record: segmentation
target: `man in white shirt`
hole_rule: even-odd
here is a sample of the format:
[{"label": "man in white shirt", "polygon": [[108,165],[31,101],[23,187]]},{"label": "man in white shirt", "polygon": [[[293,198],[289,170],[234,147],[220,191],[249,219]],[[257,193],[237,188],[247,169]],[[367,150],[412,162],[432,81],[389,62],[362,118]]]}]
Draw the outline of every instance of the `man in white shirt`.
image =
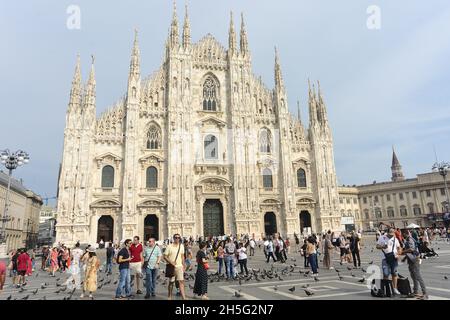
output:
[{"label": "man in white shirt", "polygon": [[395,228],[389,228],[388,232],[380,236],[377,243],[376,248],[382,251],[382,261],[383,279],[388,280],[390,275],[392,275],[392,282],[393,290],[396,295],[400,295],[400,293],[397,289],[398,267],[398,258],[401,253],[401,249],[400,242],[396,239],[395,234]]},{"label": "man in white shirt", "polygon": [[250,248],[250,256],[254,256],[254,251],[256,244],[255,240],[252,237],[252,240],[251,238],[249,242]]}]

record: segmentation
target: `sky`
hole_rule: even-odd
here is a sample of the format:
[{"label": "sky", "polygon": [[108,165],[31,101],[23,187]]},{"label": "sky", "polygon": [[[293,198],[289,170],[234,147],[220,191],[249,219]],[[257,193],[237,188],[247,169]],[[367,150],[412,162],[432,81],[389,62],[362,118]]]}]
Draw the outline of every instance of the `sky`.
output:
[{"label": "sky", "polygon": [[[434,148],[439,159],[450,161],[450,35],[450,2],[443,0],[422,1],[418,0],[349,0],[345,1],[305,0],[221,0],[188,0],[193,43],[210,33],[227,48],[228,41],[229,11],[234,11],[235,27],[239,30],[239,14],[244,12],[254,74],[261,77],[269,88],[273,87],[274,46],[277,45],[291,112],[297,113],[296,101],[300,101],[303,122],[307,124],[307,80],[320,81],[328,111],[329,121],[333,132],[335,161],[339,185],[355,185],[389,180],[393,145],[402,166],[405,177],[412,178],[419,173],[429,172],[435,160]],[[44,197],[56,196],[58,170],[62,157],[63,136],[66,112],[77,53],[81,55],[83,81],[88,77],[91,53],[95,55],[98,115],[125,94],[134,29],[138,28],[141,53],[141,74],[145,77],[158,69],[162,61],[173,5],[171,0],[131,1],[96,0],[42,0],[38,1],[0,1],[0,38],[2,42],[0,53],[0,149],[25,150],[31,155],[30,163],[14,171],[14,177],[23,179],[27,187]],[[73,4],[80,9],[79,29],[73,28],[73,11],[69,10]],[[177,13],[182,26],[185,1],[177,0]],[[367,9],[375,5],[378,13]]]}]

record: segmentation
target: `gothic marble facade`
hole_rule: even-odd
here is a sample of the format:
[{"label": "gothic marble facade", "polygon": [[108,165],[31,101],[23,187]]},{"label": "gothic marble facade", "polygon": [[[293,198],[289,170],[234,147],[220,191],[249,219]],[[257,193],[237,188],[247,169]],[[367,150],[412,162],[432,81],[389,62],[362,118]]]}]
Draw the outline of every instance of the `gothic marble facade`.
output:
[{"label": "gothic marble facade", "polygon": [[67,243],[99,241],[100,233],[105,240],[116,240],[134,236],[165,238],[177,232],[187,236],[239,233],[253,233],[257,236],[276,231],[289,236],[305,227],[318,231],[327,229],[340,230],[339,201],[333,151],[333,141],[322,92],[313,85],[309,89],[309,125],[307,129],[298,117],[290,115],[279,59],[276,52],[274,72],[275,88],[269,89],[253,72],[245,23],[241,16],[239,47],[232,16],[230,20],[228,48],[223,47],[210,33],[196,43],[191,42],[189,18],[186,12],[180,38],[177,14],[174,10],[162,65],[153,75],[141,78],[140,67],[141,56],[136,33],[132,51],[126,94],[97,119],[94,62],[86,85],[81,81],[80,58],[77,62],[67,111],[63,155],[59,184],[57,240]]}]

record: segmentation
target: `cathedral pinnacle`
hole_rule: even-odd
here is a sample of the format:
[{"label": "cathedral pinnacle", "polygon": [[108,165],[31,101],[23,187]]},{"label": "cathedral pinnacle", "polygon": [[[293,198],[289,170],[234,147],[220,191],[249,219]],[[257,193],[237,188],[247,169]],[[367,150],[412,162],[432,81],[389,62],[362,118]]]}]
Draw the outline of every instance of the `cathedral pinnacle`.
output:
[{"label": "cathedral pinnacle", "polygon": [[134,42],[131,56],[130,67],[130,77],[139,77],[140,75],[140,51],[138,43],[138,31],[139,30],[135,29]]},{"label": "cathedral pinnacle", "polygon": [[282,88],[283,86],[283,81],[280,64],[279,62],[279,58],[277,48],[275,45],[275,84],[276,88]]},{"label": "cathedral pinnacle", "polygon": [[81,71],[80,54],[77,54],[77,60],[74,75],[72,82],[72,87],[70,93],[69,107],[68,110],[69,112],[80,105],[81,93]]},{"label": "cathedral pinnacle", "polygon": [[93,106],[95,107],[96,87],[95,72],[94,64],[95,60],[95,59],[94,55],[91,55],[91,68],[89,78],[87,83],[85,96],[84,107],[87,108]]},{"label": "cathedral pinnacle", "polygon": [[174,0],[173,5],[173,14],[171,26],[170,31],[170,46],[173,47],[177,46],[179,43],[179,35],[178,22],[176,5],[176,1]]},{"label": "cathedral pinnacle", "polygon": [[234,54],[236,51],[236,36],[234,28],[233,16],[233,12],[231,10],[230,13],[230,17],[229,36],[229,51],[231,55],[235,55]]},{"label": "cathedral pinnacle", "polygon": [[314,125],[317,121],[317,110],[315,94],[315,89],[313,84],[313,87],[311,91],[311,84],[309,78],[308,81],[309,95],[308,93],[309,99],[308,103],[309,105],[309,117],[310,127]]},{"label": "cathedral pinnacle", "polygon": [[243,13],[241,13],[241,22],[240,41],[240,49],[241,53],[243,56],[247,56],[248,54],[248,45],[247,34],[245,29],[245,25]]},{"label": "cathedral pinnacle", "polygon": [[185,8],[185,14],[183,30],[183,47],[186,48],[189,46],[191,41],[190,24],[188,13],[188,7],[186,3]]}]

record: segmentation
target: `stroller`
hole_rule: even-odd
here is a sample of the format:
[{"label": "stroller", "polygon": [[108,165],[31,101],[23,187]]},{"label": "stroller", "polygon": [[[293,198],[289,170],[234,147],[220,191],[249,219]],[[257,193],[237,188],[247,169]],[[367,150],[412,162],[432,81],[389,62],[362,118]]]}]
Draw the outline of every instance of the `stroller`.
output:
[{"label": "stroller", "polygon": [[424,241],[420,241],[419,246],[419,251],[421,259],[425,259],[433,257],[439,257],[439,255],[435,252],[433,248],[429,248]]}]

